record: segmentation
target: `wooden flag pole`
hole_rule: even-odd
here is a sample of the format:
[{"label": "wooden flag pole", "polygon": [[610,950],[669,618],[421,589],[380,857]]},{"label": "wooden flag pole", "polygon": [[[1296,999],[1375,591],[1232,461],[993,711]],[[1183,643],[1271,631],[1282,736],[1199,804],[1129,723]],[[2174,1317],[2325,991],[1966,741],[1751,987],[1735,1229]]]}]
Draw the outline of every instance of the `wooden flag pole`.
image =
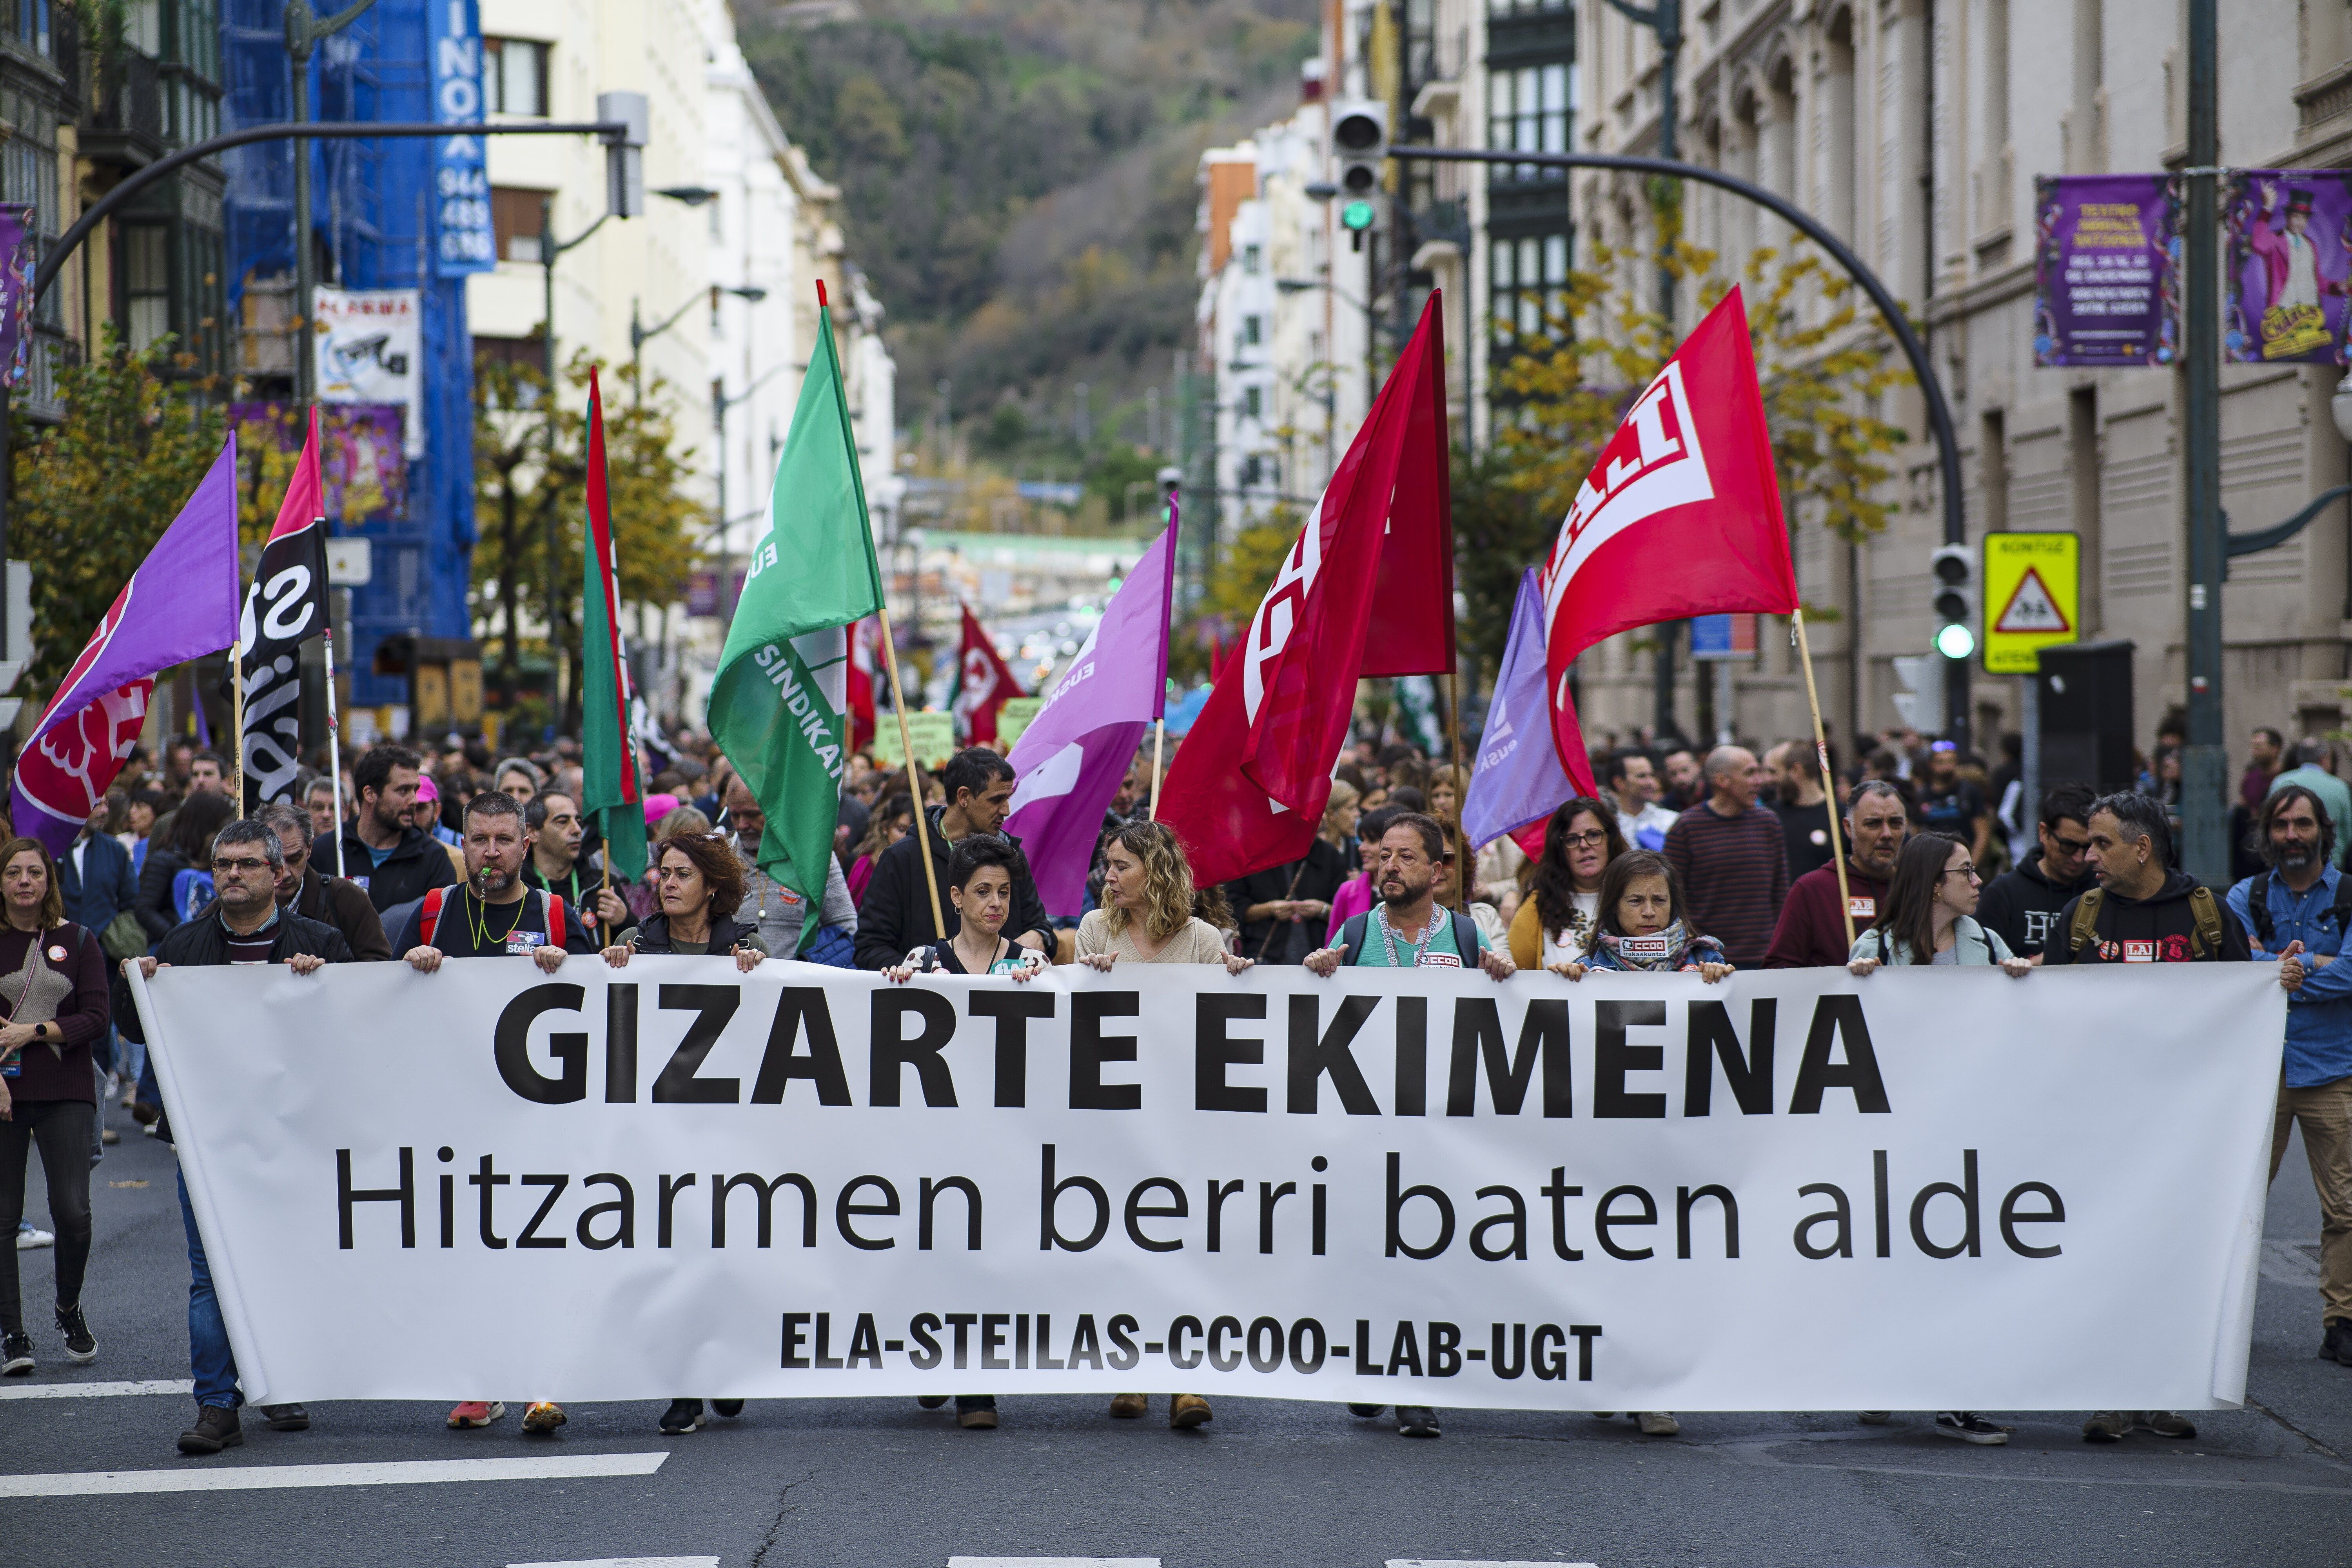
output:
[{"label": "wooden flag pole", "polygon": [[1465,860],[1457,868],[1456,887],[1458,909],[1466,915],[1470,910],[1471,851],[1460,825],[1468,785],[1464,770],[1458,695],[1458,656],[1447,671],[1446,695],[1452,767],[1455,789],[1454,841]]},{"label": "wooden flag pole", "polygon": [[928,826],[919,766],[913,751],[905,705],[907,690],[901,682],[887,605],[877,605],[880,633],[894,699],[893,709],[901,737],[902,752],[908,768],[915,831],[919,842],[918,856],[923,868],[936,938],[943,942],[950,938],[945,930],[937,871],[929,849]]},{"label": "wooden flag pole", "polygon": [[1811,710],[1818,760],[1825,792],[1825,804],[1833,863],[1837,868],[1840,903],[1849,951],[1856,938],[1846,856],[1840,829],[1840,811],[1835,781],[1830,763],[1822,712],[1801,606],[1791,616],[1793,637],[1801,654]]},{"label": "wooden flag pole", "polygon": [[246,816],[244,769],[246,688],[242,666],[242,639],[233,643],[230,652],[233,680],[233,759],[231,799],[236,804],[239,817]]},{"label": "wooden flag pole", "polygon": [[1164,716],[1154,720],[1153,765],[1148,815],[1150,820],[1156,821],[1158,801],[1161,784],[1164,733]]}]

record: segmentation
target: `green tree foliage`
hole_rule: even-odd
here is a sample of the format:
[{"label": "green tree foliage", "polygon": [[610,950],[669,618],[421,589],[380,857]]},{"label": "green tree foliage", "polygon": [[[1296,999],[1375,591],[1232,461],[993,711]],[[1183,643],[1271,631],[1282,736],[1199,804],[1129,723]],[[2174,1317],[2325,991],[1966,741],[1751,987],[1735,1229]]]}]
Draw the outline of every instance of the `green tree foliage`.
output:
[{"label": "green tree foliage", "polygon": [[811,28],[744,18],[742,47],[783,126],[824,176],[841,185],[850,248],[888,310],[902,375],[910,387],[952,377],[959,411],[988,420],[1003,390],[1015,391],[1042,424],[1067,412],[1068,384],[1087,379],[1098,389],[1165,381],[1168,353],[1187,339],[1192,312],[1196,157],[1212,141],[1239,135],[1295,106],[1297,65],[1315,46],[1318,5],[1302,0],[866,0],[866,19]]},{"label": "green tree foliage", "polygon": [[[482,534],[473,552],[474,616],[498,637],[501,678],[510,681],[519,667],[527,617],[572,666],[572,676],[556,708],[576,730],[582,579],[586,521],[586,390],[593,363],[583,352],[575,355],[564,373],[579,401],[558,406],[550,430],[543,375],[534,367],[485,361],[478,365],[475,386],[477,512]],[[708,510],[686,490],[693,451],[675,444],[667,383],[649,382],[641,403],[614,380],[605,382],[604,408],[608,494],[624,605],[663,605],[677,598],[709,520]]]},{"label": "green tree foliage", "polygon": [[218,457],[226,437],[224,409],[189,382],[158,377],[171,352],[168,340],[135,354],[115,336],[110,324],[95,356],[58,372],[58,389],[65,417],[57,426],[37,426],[19,414],[12,426],[11,546],[33,568],[34,654],[25,690],[47,690],[70,668],[95,626]]}]

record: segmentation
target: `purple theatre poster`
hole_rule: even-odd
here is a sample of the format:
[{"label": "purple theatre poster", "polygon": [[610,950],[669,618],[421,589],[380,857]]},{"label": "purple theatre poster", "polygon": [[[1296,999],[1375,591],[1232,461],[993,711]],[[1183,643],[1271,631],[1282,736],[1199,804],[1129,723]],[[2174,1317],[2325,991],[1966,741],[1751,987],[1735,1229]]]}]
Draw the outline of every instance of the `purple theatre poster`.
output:
[{"label": "purple theatre poster", "polygon": [[36,210],[30,204],[0,204],[0,381],[12,387],[22,383],[27,374],[32,343],[30,326],[33,279],[37,259],[33,236]]},{"label": "purple theatre poster", "polygon": [[2347,276],[2352,276],[2352,175],[2342,170],[2274,171],[2232,171],[2222,195],[2229,237],[2224,353],[2228,360],[2252,363],[2310,362],[2347,363]]},{"label": "purple theatre poster", "polygon": [[[350,525],[405,517],[407,501],[407,465],[402,450],[406,409],[402,405],[320,404],[321,479],[328,517]],[[232,403],[229,412],[243,450],[255,454],[272,447],[290,462],[302,447],[303,428],[298,405],[289,402]]]},{"label": "purple theatre poster", "polygon": [[2179,196],[2174,177],[2160,174],[2038,177],[2036,184],[2036,295],[2034,347],[2037,364],[2046,366],[2160,366],[2173,363],[2177,352]]}]

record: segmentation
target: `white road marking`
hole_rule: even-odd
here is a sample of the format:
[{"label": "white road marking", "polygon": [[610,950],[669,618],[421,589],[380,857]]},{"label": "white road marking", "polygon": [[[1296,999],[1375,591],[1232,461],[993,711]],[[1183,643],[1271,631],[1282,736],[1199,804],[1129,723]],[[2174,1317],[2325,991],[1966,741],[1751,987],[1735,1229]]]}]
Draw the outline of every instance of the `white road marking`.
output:
[{"label": "white road marking", "polygon": [[659,1469],[668,1452],[392,1462],[173,1468],[28,1475],[0,1478],[0,1499],[509,1480],[646,1475]]},{"label": "white road marking", "polygon": [[509,1563],[506,1568],[719,1568],[720,1558],[714,1555],[703,1556],[681,1556],[605,1558],[550,1563]]},{"label": "white road marking", "polygon": [[74,1398],[161,1394],[191,1394],[193,1384],[186,1380],[152,1380],[144,1381],[73,1383],[0,1384],[0,1401],[18,1399]]},{"label": "white road marking", "polygon": [[1478,1560],[1388,1560],[1385,1568],[1596,1568],[1595,1564],[1588,1563],[1532,1562]]},{"label": "white road marking", "polygon": [[950,1556],[946,1568],[1161,1568],[1159,1557],[1013,1557]]}]

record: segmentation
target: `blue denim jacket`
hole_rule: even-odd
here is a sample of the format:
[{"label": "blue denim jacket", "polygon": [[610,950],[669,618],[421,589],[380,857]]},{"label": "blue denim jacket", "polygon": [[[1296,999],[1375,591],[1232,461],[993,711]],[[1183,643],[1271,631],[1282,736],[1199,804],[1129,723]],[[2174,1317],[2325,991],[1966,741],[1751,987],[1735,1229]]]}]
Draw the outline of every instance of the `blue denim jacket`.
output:
[{"label": "blue denim jacket", "polygon": [[2343,960],[2347,936],[2333,910],[2336,887],[2346,873],[2329,867],[2305,892],[2298,896],[2275,871],[2270,876],[2266,900],[2273,931],[2268,950],[2261,943],[2249,912],[2253,878],[2237,883],[2228,894],[2228,908],[2245,931],[2256,962],[2273,958],[2299,939],[2305,953],[2337,959],[2318,969],[2307,965],[2305,984],[2290,995],[2284,1047],[2284,1082],[2291,1088],[2313,1087],[2352,1076],[2352,961]]}]

